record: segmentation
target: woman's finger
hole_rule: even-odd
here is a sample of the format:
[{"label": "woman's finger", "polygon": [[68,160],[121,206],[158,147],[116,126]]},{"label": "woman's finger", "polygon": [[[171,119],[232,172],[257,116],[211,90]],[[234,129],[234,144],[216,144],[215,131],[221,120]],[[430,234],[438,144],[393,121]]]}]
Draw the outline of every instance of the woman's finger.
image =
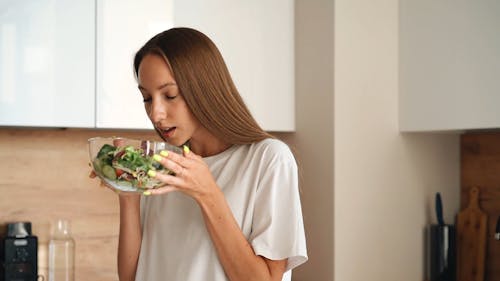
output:
[{"label": "woman's finger", "polygon": [[100,182],[99,187],[102,188],[106,188],[111,190],[115,192],[116,194],[117,192],[117,190],[103,180],[100,180]]},{"label": "woman's finger", "polygon": [[113,140],[113,145],[117,147],[119,146],[123,146],[125,143],[125,139],[120,138],[116,138],[114,139]]},{"label": "woman's finger", "polygon": [[202,157],[194,153],[190,150],[188,146],[184,145],[183,150],[183,155],[184,157],[198,162],[201,161],[202,161]]},{"label": "woman's finger", "polygon": [[188,146],[184,145],[183,148],[183,154],[185,157],[190,154],[190,150]]},{"label": "woman's finger", "polygon": [[174,160],[169,159],[173,156],[169,155],[175,153],[171,153],[167,156],[153,155],[153,159],[158,162],[165,168],[173,172],[178,176],[182,175],[184,171],[184,167],[179,164]]},{"label": "woman's finger", "polygon": [[164,158],[169,159],[172,161],[185,168],[188,168],[192,166],[193,164],[193,160],[183,156],[183,155],[175,153],[176,152],[166,151],[161,151],[159,155]]},{"label": "woman's finger", "polygon": [[174,176],[150,170],[149,172],[148,170],[148,175],[149,177],[157,179],[166,184],[172,186],[181,187],[185,186],[185,183],[183,179],[178,176]]},{"label": "woman's finger", "polygon": [[168,186],[160,187],[162,188],[151,189],[143,192],[143,195],[147,195],[146,196],[150,195],[154,195],[165,194],[170,192],[180,190],[176,187],[167,185]]}]

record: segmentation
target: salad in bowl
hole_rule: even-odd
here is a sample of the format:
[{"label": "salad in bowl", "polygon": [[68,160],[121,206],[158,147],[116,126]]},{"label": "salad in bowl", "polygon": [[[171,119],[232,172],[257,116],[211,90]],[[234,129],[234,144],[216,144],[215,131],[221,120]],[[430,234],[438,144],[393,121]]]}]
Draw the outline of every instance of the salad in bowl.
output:
[{"label": "salad in bowl", "polygon": [[164,142],[160,142],[145,140],[139,140],[115,137],[113,138],[95,137],[88,139],[91,164],[94,172],[98,177],[111,187],[117,190],[127,192],[142,192],[148,189],[161,187],[163,183],[147,175],[148,170],[153,170],[162,173],[172,174],[172,172],[166,169],[157,162],[153,160],[153,155],[158,154],[163,150],[174,151],[172,152],[181,153],[181,149]]}]

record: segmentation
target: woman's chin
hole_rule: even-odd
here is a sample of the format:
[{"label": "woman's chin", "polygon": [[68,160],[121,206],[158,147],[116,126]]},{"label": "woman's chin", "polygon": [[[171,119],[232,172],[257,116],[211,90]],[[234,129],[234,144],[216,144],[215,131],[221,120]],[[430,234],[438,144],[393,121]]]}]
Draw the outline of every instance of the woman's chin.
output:
[{"label": "woman's chin", "polygon": [[176,138],[168,138],[164,140],[171,145],[175,146],[180,147],[186,143],[186,141],[183,141]]}]

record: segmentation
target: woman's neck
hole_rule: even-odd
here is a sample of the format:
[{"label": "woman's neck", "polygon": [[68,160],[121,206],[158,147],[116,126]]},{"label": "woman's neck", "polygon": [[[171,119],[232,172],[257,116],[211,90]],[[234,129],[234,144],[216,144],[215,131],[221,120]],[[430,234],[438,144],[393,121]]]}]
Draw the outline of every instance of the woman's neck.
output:
[{"label": "woman's neck", "polygon": [[192,137],[189,142],[191,150],[202,157],[207,157],[215,155],[220,153],[224,151],[232,145],[223,141],[216,137],[208,131],[204,130],[203,132],[200,132]]}]

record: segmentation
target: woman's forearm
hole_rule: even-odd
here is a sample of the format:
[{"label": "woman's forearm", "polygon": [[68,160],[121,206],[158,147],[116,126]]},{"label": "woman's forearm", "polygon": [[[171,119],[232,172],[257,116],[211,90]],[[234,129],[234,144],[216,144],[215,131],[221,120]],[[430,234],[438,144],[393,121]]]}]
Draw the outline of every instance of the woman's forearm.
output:
[{"label": "woman's forearm", "polygon": [[136,269],[140,250],[142,233],[141,235],[140,214],[140,197],[133,195],[121,195],[119,199],[120,203],[120,225],[118,251],[118,273],[120,281],[131,281],[135,280]]},{"label": "woman's forearm", "polygon": [[271,270],[263,257],[256,255],[253,249],[241,231],[221,191],[217,196],[199,202],[204,218],[206,226],[216,249],[220,261],[226,273],[230,280],[246,281],[257,280],[261,281],[266,280],[281,280],[284,269],[286,265],[286,261],[282,261],[277,267],[282,267],[282,270]]}]

